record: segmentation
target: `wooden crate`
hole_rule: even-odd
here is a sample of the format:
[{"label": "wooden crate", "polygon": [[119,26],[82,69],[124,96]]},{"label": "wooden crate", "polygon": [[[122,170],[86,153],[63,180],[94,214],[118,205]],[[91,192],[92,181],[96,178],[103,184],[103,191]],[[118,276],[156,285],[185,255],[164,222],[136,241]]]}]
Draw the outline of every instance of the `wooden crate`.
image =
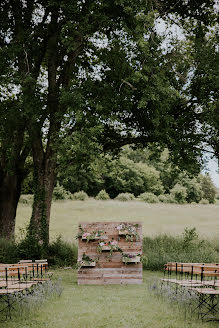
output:
[{"label": "wooden crate", "polygon": [[[111,258],[108,251],[111,247],[107,246],[103,246],[102,252],[98,254],[97,248],[100,240],[95,240],[87,242],[87,240],[83,240],[79,237],[78,242],[78,259],[81,260],[84,254],[90,257],[90,258],[97,263],[95,267],[81,267],[78,271],[78,284],[92,284],[96,285],[117,284],[142,284],[142,264],[135,261],[127,264],[123,262],[122,253],[116,250],[114,250]],[[79,223],[85,232],[91,232],[100,230],[104,231],[104,240],[107,242],[114,240],[118,241],[118,245],[124,253],[133,255],[142,254],[142,224],[138,222],[96,222],[92,223]],[[139,236],[139,240],[127,241],[124,235],[119,235],[118,225],[123,224],[123,223],[128,224],[138,225],[136,229]]]},{"label": "wooden crate", "polygon": [[124,259],[123,257],[122,261],[125,263],[140,263],[141,259],[140,256],[136,256],[133,258],[126,258]]}]

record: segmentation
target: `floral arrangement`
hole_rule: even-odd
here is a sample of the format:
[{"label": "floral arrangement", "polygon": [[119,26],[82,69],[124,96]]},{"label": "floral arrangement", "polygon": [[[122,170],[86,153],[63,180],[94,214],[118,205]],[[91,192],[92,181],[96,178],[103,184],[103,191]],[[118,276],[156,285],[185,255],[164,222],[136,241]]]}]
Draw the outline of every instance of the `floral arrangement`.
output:
[{"label": "floral arrangement", "polygon": [[91,232],[85,232],[83,228],[82,228],[80,224],[79,227],[79,232],[76,237],[77,240],[79,238],[86,239],[88,243],[90,240],[94,240],[99,239],[103,236],[104,232],[100,230]]},{"label": "floral arrangement", "polygon": [[141,262],[142,255],[140,254],[136,254],[138,255],[123,253],[122,256],[122,261],[126,263],[124,264],[131,263],[137,263]]},{"label": "floral arrangement", "polygon": [[117,230],[118,230],[120,235],[125,235],[127,241],[134,241],[134,238],[137,242],[140,239],[139,234],[138,235],[137,230],[138,224],[132,225],[123,223],[117,226]]},{"label": "floral arrangement", "polygon": [[122,250],[118,245],[118,241],[117,241],[113,239],[112,240],[107,242],[103,241],[101,241],[98,245],[97,250],[100,254],[103,251],[110,251],[110,253],[109,257],[112,257],[113,251],[118,251],[122,252]]},{"label": "floral arrangement", "polygon": [[79,271],[81,267],[86,266],[95,266],[96,264],[96,259],[94,260],[89,257],[89,256],[84,253],[83,254],[81,261],[78,261],[77,266],[77,267]]}]

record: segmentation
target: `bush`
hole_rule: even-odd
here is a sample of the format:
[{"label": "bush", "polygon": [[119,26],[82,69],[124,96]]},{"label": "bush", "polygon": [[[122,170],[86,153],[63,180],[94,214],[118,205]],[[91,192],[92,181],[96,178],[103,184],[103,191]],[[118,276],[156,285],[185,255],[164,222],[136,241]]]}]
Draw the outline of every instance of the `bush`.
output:
[{"label": "bush", "polygon": [[166,203],[176,203],[176,201],[172,195],[168,194],[162,194],[164,195],[159,195],[158,198],[159,202]]},{"label": "bush", "polygon": [[15,242],[13,241],[2,238],[0,238],[0,263],[15,263],[19,260],[17,252],[17,246]]},{"label": "bush", "polygon": [[121,201],[130,201],[135,199],[135,196],[131,193],[121,193],[117,195],[115,199]]},{"label": "bush", "polygon": [[165,263],[170,262],[186,262],[184,263],[192,262],[196,263],[205,262],[210,263],[208,262],[216,263],[218,262],[219,252],[219,243],[214,242],[210,242],[206,240],[200,239],[197,233],[195,228],[191,229],[185,229],[184,233],[180,236],[176,237],[166,235],[159,235],[153,238],[149,237],[143,237],[143,251],[145,258],[143,256],[143,265],[144,269],[155,270],[162,270]]},{"label": "bush", "polygon": [[58,182],[55,188],[54,187],[53,196],[53,200],[59,200],[72,199],[72,196],[70,192],[65,190],[63,186],[59,185],[59,184]]},{"label": "bush", "polygon": [[77,263],[77,247],[73,243],[69,243],[61,239],[60,235],[58,238],[49,245],[48,254],[48,259],[50,264],[60,266],[72,266],[73,264]]},{"label": "bush", "polygon": [[215,202],[216,190],[216,189],[212,181],[210,176],[208,175],[200,175],[200,181],[203,194],[203,198],[208,200],[210,204]]},{"label": "bush", "polygon": [[148,192],[147,192],[140,194],[138,197],[139,199],[148,203],[158,203],[159,201],[158,197],[152,193]]},{"label": "bush", "polygon": [[204,199],[204,198],[200,200],[199,204],[201,204],[205,205],[209,204],[209,200],[208,199]]},{"label": "bush", "polygon": [[192,178],[186,178],[182,179],[182,181],[183,186],[186,188],[187,193],[186,200],[188,203],[192,203],[193,202],[198,203],[201,199],[203,197],[203,193],[201,188],[201,184],[198,182],[196,178],[190,179]]},{"label": "bush", "polygon": [[110,199],[109,194],[104,190],[102,190],[97,194],[96,199],[99,200],[106,200]]},{"label": "bush", "polygon": [[175,199],[178,203],[182,204],[186,203],[187,192],[186,188],[181,185],[177,183],[171,190],[171,194]]},{"label": "bush", "polygon": [[41,246],[32,238],[28,235],[19,241],[16,242],[5,239],[0,239],[0,263],[16,263],[22,259],[30,259],[34,260],[43,258],[47,258],[50,265],[63,266],[71,266],[77,263],[77,247],[73,243],[69,243],[62,240],[60,235],[56,240],[49,244],[48,248],[46,252],[42,250]]},{"label": "bush", "polygon": [[83,191],[78,191],[80,192],[75,192],[73,195],[73,199],[75,200],[79,200],[83,201],[88,200],[89,197],[88,197],[87,193]]}]

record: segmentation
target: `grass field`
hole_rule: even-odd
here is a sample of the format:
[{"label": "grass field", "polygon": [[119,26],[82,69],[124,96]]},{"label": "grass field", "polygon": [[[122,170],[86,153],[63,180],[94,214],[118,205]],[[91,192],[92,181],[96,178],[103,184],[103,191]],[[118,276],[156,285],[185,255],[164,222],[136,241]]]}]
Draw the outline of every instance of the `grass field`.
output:
[{"label": "grass field", "polygon": [[[195,227],[200,235],[203,237],[214,239],[219,237],[219,205],[187,205],[165,204],[148,204],[143,202],[137,201],[122,202],[113,200],[107,201],[99,201],[91,199],[87,201],[55,201],[52,206],[51,217],[50,234],[52,239],[58,235],[61,234],[66,241],[73,241],[77,232],[78,223],[82,221],[139,221],[143,223],[143,236],[153,236],[162,233],[166,233],[174,235],[181,234],[186,227],[191,228]],[[19,233],[19,228],[25,226],[29,221],[31,214],[31,206],[27,205],[19,204],[17,215],[16,232]]]},{"label": "grass field", "polygon": [[[29,312],[19,313],[10,320],[0,325],[4,328],[109,328],[209,328],[218,327],[218,322],[202,322],[194,316],[185,318],[183,308],[179,309],[167,300],[158,299],[149,289],[150,284],[156,279],[163,275],[159,272],[144,271],[144,285],[78,286],[76,271],[72,269],[66,270],[56,268],[54,276],[62,278],[64,290],[60,298],[52,298],[36,308],[32,308]],[[219,205],[186,205],[164,204],[148,204],[137,201],[128,202],[110,201],[97,201],[91,199],[85,202],[79,201],[64,201],[54,202],[52,207],[50,232],[52,239],[61,234],[66,241],[75,241],[78,223],[84,221],[139,221],[143,223],[143,236],[154,236],[161,233],[166,233],[174,235],[181,234],[186,227],[190,228],[195,227],[201,236],[213,239],[219,237]],[[17,216],[16,231],[19,235],[19,227],[23,227],[28,223],[31,213],[31,205],[19,204]]]},{"label": "grass field", "polygon": [[32,308],[30,312],[19,313],[6,323],[1,324],[1,328],[214,328],[218,327],[218,322],[204,323],[198,320],[196,316],[184,318],[184,309],[177,309],[173,304],[158,298],[150,291],[148,287],[156,278],[161,276],[161,273],[153,273],[149,271],[144,271],[144,281],[143,285],[134,285],[88,286],[78,286],[76,279],[76,270],[55,270],[55,277],[62,276],[64,290],[60,298],[53,298],[48,300],[38,308]]}]

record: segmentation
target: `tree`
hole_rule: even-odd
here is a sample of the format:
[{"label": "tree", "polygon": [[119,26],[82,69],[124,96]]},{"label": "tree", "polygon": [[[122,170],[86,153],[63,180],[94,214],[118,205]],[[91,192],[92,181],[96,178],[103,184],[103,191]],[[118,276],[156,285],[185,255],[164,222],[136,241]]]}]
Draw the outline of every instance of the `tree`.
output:
[{"label": "tree", "polygon": [[19,119],[19,115],[17,115],[21,107],[19,101],[4,95],[0,105],[0,119],[1,123],[0,128],[0,235],[10,239],[14,235],[16,211],[21,192],[21,185],[28,171],[27,166],[25,163],[27,157],[30,151],[30,146],[25,131],[25,121]]},{"label": "tree", "polygon": [[181,185],[177,183],[171,190],[171,194],[173,195],[177,202],[182,204],[186,202],[187,192],[186,188]]},{"label": "tree", "polygon": [[197,21],[193,25],[188,23],[186,28],[187,34],[187,58],[189,58],[191,69],[190,83],[188,85],[187,91],[191,102],[196,111],[200,129],[202,134],[202,145],[203,151],[211,153],[219,160],[219,117],[218,113],[219,95],[219,68],[218,61],[219,63],[218,43],[219,39],[218,28],[218,15],[216,5],[215,6],[215,11],[211,16],[211,21],[207,26]]},{"label": "tree", "polygon": [[209,175],[200,175],[200,181],[201,187],[203,194],[203,198],[208,200],[210,204],[211,203],[214,203],[216,194],[216,189]]},{"label": "tree", "polygon": [[153,167],[141,162],[135,163],[131,160],[121,156],[118,160],[114,160],[106,164],[107,169],[104,176],[105,188],[111,197],[115,197],[117,194],[127,192],[132,193],[136,196],[146,191],[153,192],[156,194],[159,194],[163,192],[163,187],[160,178],[159,172]]},{"label": "tree", "polygon": [[[213,2],[209,0],[198,3],[190,0],[189,7],[176,5],[171,1],[137,1],[80,1],[73,3],[66,0],[40,1],[2,0],[0,6],[2,56],[10,69],[5,76],[9,87],[12,82],[22,109],[16,112],[17,119],[21,121],[29,136],[28,141],[31,145],[34,169],[34,202],[29,231],[46,249],[49,239],[49,225],[52,194],[56,179],[58,154],[63,138],[77,131],[82,131],[87,126],[96,126],[96,139],[102,142],[105,150],[111,150],[127,143],[145,144],[150,142],[168,144],[173,155],[177,161],[196,163],[199,152],[194,147],[199,141],[194,122],[195,118],[189,108],[187,99],[182,94],[183,86],[177,80],[174,69],[175,63],[172,56],[163,52],[161,45],[162,39],[156,32],[154,25],[158,9],[163,17],[175,12],[183,18],[195,18],[208,24]],[[16,141],[11,141],[12,146]]]}]

